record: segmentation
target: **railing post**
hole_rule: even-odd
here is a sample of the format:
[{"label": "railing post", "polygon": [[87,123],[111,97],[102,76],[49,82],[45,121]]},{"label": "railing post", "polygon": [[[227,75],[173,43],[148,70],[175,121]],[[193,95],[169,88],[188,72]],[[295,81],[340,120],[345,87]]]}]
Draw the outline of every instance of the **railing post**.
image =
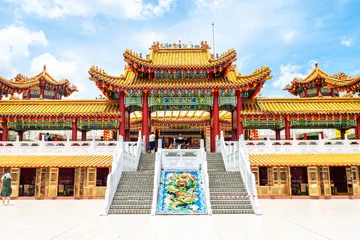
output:
[{"label": "railing post", "polygon": [[158,148],[156,149],[161,150],[162,148],[162,139],[158,139]]},{"label": "railing post", "polygon": [[215,140],[215,152],[219,152],[218,145],[219,141],[219,137],[220,136],[216,135]]},{"label": "railing post", "polygon": [[222,130],[220,133],[220,137],[223,141],[224,137],[224,132]]},{"label": "railing post", "polygon": [[92,140],[90,144],[90,152],[93,154],[95,154],[96,151],[95,150],[96,146],[95,137],[93,134],[92,139]]},{"label": "railing post", "polygon": [[18,154],[21,153],[20,146],[21,145],[19,141],[19,137],[17,134],[16,139],[14,146],[14,150],[16,151],[12,152]]},{"label": "railing post", "polygon": [[65,143],[65,151],[66,153],[70,153],[71,152],[70,149],[71,149],[70,136],[71,135],[67,134],[67,139]]},{"label": "railing post", "polygon": [[204,143],[204,139],[200,139],[200,149],[204,149],[205,147]]},{"label": "railing post", "polygon": [[42,154],[43,154],[45,149],[44,150],[45,146],[45,137],[43,134],[42,136],[39,146],[40,144],[40,149],[39,153]]}]

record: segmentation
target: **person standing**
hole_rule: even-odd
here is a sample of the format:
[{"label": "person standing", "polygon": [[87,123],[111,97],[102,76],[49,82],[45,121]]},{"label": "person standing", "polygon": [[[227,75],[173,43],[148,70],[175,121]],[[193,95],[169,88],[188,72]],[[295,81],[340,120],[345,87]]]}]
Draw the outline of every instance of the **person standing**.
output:
[{"label": "person standing", "polygon": [[150,136],[149,137],[149,153],[153,152],[151,151],[155,149],[155,137],[154,132],[151,132]]},{"label": "person standing", "polygon": [[[5,172],[4,176],[0,179],[3,181],[3,185],[1,190],[1,194],[3,206],[5,206],[9,205],[10,196],[12,192],[11,185],[11,181],[12,179],[10,173],[6,172]],[[7,200],[7,204],[5,204],[5,200]]]}]

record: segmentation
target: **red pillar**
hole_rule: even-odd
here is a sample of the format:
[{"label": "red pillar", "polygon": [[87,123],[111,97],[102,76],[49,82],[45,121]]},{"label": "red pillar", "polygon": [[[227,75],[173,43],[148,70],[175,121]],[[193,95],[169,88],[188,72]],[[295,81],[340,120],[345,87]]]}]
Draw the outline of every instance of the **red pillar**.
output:
[{"label": "red pillar", "polygon": [[317,85],[317,94],[318,96],[321,91],[321,86],[319,85]]},{"label": "red pillar", "polygon": [[58,134],[55,134],[54,141],[58,141]]},{"label": "red pillar", "polygon": [[119,108],[121,116],[121,120],[119,126],[119,133],[123,138],[125,140],[125,108],[125,95],[124,91],[120,91],[119,104]]},{"label": "red pillar", "polygon": [[2,96],[3,97],[2,95],[4,94],[2,94],[3,92],[1,88],[0,90],[0,100],[2,100]]},{"label": "red pillar", "polygon": [[360,116],[357,117],[356,130],[355,128],[356,135],[356,139],[360,139]]},{"label": "red pillar", "polygon": [[215,148],[215,143],[214,145],[215,141],[214,132],[213,126],[214,128],[213,121],[213,109],[211,109],[210,112],[210,151],[213,152]]},{"label": "red pillar", "polygon": [[238,140],[239,136],[243,134],[242,116],[241,114],[242,106],[242,94],[240,90],[237,90],[236,93],[237,100],[236,111],[237,130],[237,132],[236,140]]},{"label": "red pillar", "polygon": [[213,108],[214,130],[214,136],[216,139],[216,136],[220,137],[219,120],[219,93],[216,89],[216,91],[214,91]]},{"label": "red pillar", "polygon": [[42,133],[39,133],[39,141],[42,141]]},{"label": "red pillar", "polygon": [[72,141],[77,141],[77,119],[73,119],[72,122]]},{"label": "red pillar", "polygon": [[41,97],[45,98],[45,86],[42,82],[42,84],[40,84],[40,97],[43,96]]},{"label": "red pillar", "polygon": [[236,141],[237,140],[236,135],[237,135],[237,131],[238,130],[234,129],[234,113],[235,113],[233,109],[231,117],[231,121],[232,137],[232,141]]},{"label": "red pillar", "polygon": [[125,124],[127,125],[127,129],[125,129],[125,141],[130,141],[130,132],[131,128],[130,119],[130,111],[127,110],[126,112],[128,116],[128,120]]},{"label": "red pillar", "polygon": [[335,97],[335,93],[334,88],[331,88],[331,97]]},{"label": "red pillar", "polygon": [[279,129],[275,129],[275,139],[279,141],[280,139],[281,141],[281,130]]},{"label": "red pillar", "polygon": [[7,141],[8,139],[8,131],[7,120],[5,119],[3,119],[2,124],[2,141]]},{"label": "red pillar", "polygon": [[340,129],[340,135],[342,140],[345,139],[345,135],[346,131],[345,129]]},{"label": "red pillar", "polygon": [[86,141],[87,137],[87,135],[86,137],[87,133],[86,130],[82,130],[81,133],[81,141]]},{"label": "red pillar", "polygon": [[304,97],[308,97],[307,90],[305,88],[304,93]]},{"label": "red pillar", "polygon": [[27,95],[27,99],[29,99],[30,101],[31,95],[31,90],[29,90]]},{"label": "red pillar", "polygon": [[58,98],[57,97],[58,89],[55,89],[54,92],[54,97],[53,98],[54,100]]},{"label": "red pillar", "polygon": [[18,131],[19,141],[23,141],[23,139],[24,131],[22,130],[20,130]]},{"label": "red pillar", "polygon": [[285,139],[287,140],[291,140],[290,131],[290,118],[287,118],[286,116],[285,121]]},{"label": "red pillar", "polygon": [[142,98],[142,135],[145,136],[145,140],[146,150],[148,149],[149,135],[149,117],[148,100],[148,93],[146,89],[143,93]]}]

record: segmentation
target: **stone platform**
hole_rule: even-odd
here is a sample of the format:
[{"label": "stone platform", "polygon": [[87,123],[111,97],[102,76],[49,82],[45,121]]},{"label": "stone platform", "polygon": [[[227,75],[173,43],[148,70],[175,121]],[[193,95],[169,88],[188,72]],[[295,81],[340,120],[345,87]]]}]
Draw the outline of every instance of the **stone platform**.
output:
[{"label": "stone platform", "polygon": [[103,204],[103,200],[59,200],[55,201],[47,200],[40,201],[30,200],[22,200],[12,201],[10,206],[0,207],[0,227],[1,239],[47,239],[118,239],[125,240],[130,239],[134,240],[141,239],[169,239],[176,235],[182,239],[216,239],[229,240],[239,239],[246,240],[251,239],[255,240],[272,239],[280,240],[285,239],[316,239],[320,240],[329,239],[358,239],[360,235],[358,220],[360,215],[360,200],[333,200],[277,200],[261,199],[260,203],[264,216],[246,215],[179,216],[122,215],[111,215],[104,217],[98,215]]}]

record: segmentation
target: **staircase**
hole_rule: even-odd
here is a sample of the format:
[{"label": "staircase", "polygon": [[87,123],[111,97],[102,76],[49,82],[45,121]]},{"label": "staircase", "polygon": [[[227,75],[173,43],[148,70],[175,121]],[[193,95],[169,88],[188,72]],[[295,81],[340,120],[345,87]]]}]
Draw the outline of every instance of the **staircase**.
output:
[{"label": "staircase", "polygon": [[123,172],[115,194],[114,198],[110,207],[109,214],[151,214],[152,199],[153,193],[154,166],[155,164],[155,154],[153,153],[151,154],[143,153],[140,158],[138,170],[134,172]]},{"label": "staircase", "polygon": [[220,153],[207,153],[208,173],[209,177],[210,199],[212,211],[213,214],[255,214],[249,198],[230,198],[233,196],[245,196],[249,195],[246,190],[240,172],[226,172],[222,157]]}]

